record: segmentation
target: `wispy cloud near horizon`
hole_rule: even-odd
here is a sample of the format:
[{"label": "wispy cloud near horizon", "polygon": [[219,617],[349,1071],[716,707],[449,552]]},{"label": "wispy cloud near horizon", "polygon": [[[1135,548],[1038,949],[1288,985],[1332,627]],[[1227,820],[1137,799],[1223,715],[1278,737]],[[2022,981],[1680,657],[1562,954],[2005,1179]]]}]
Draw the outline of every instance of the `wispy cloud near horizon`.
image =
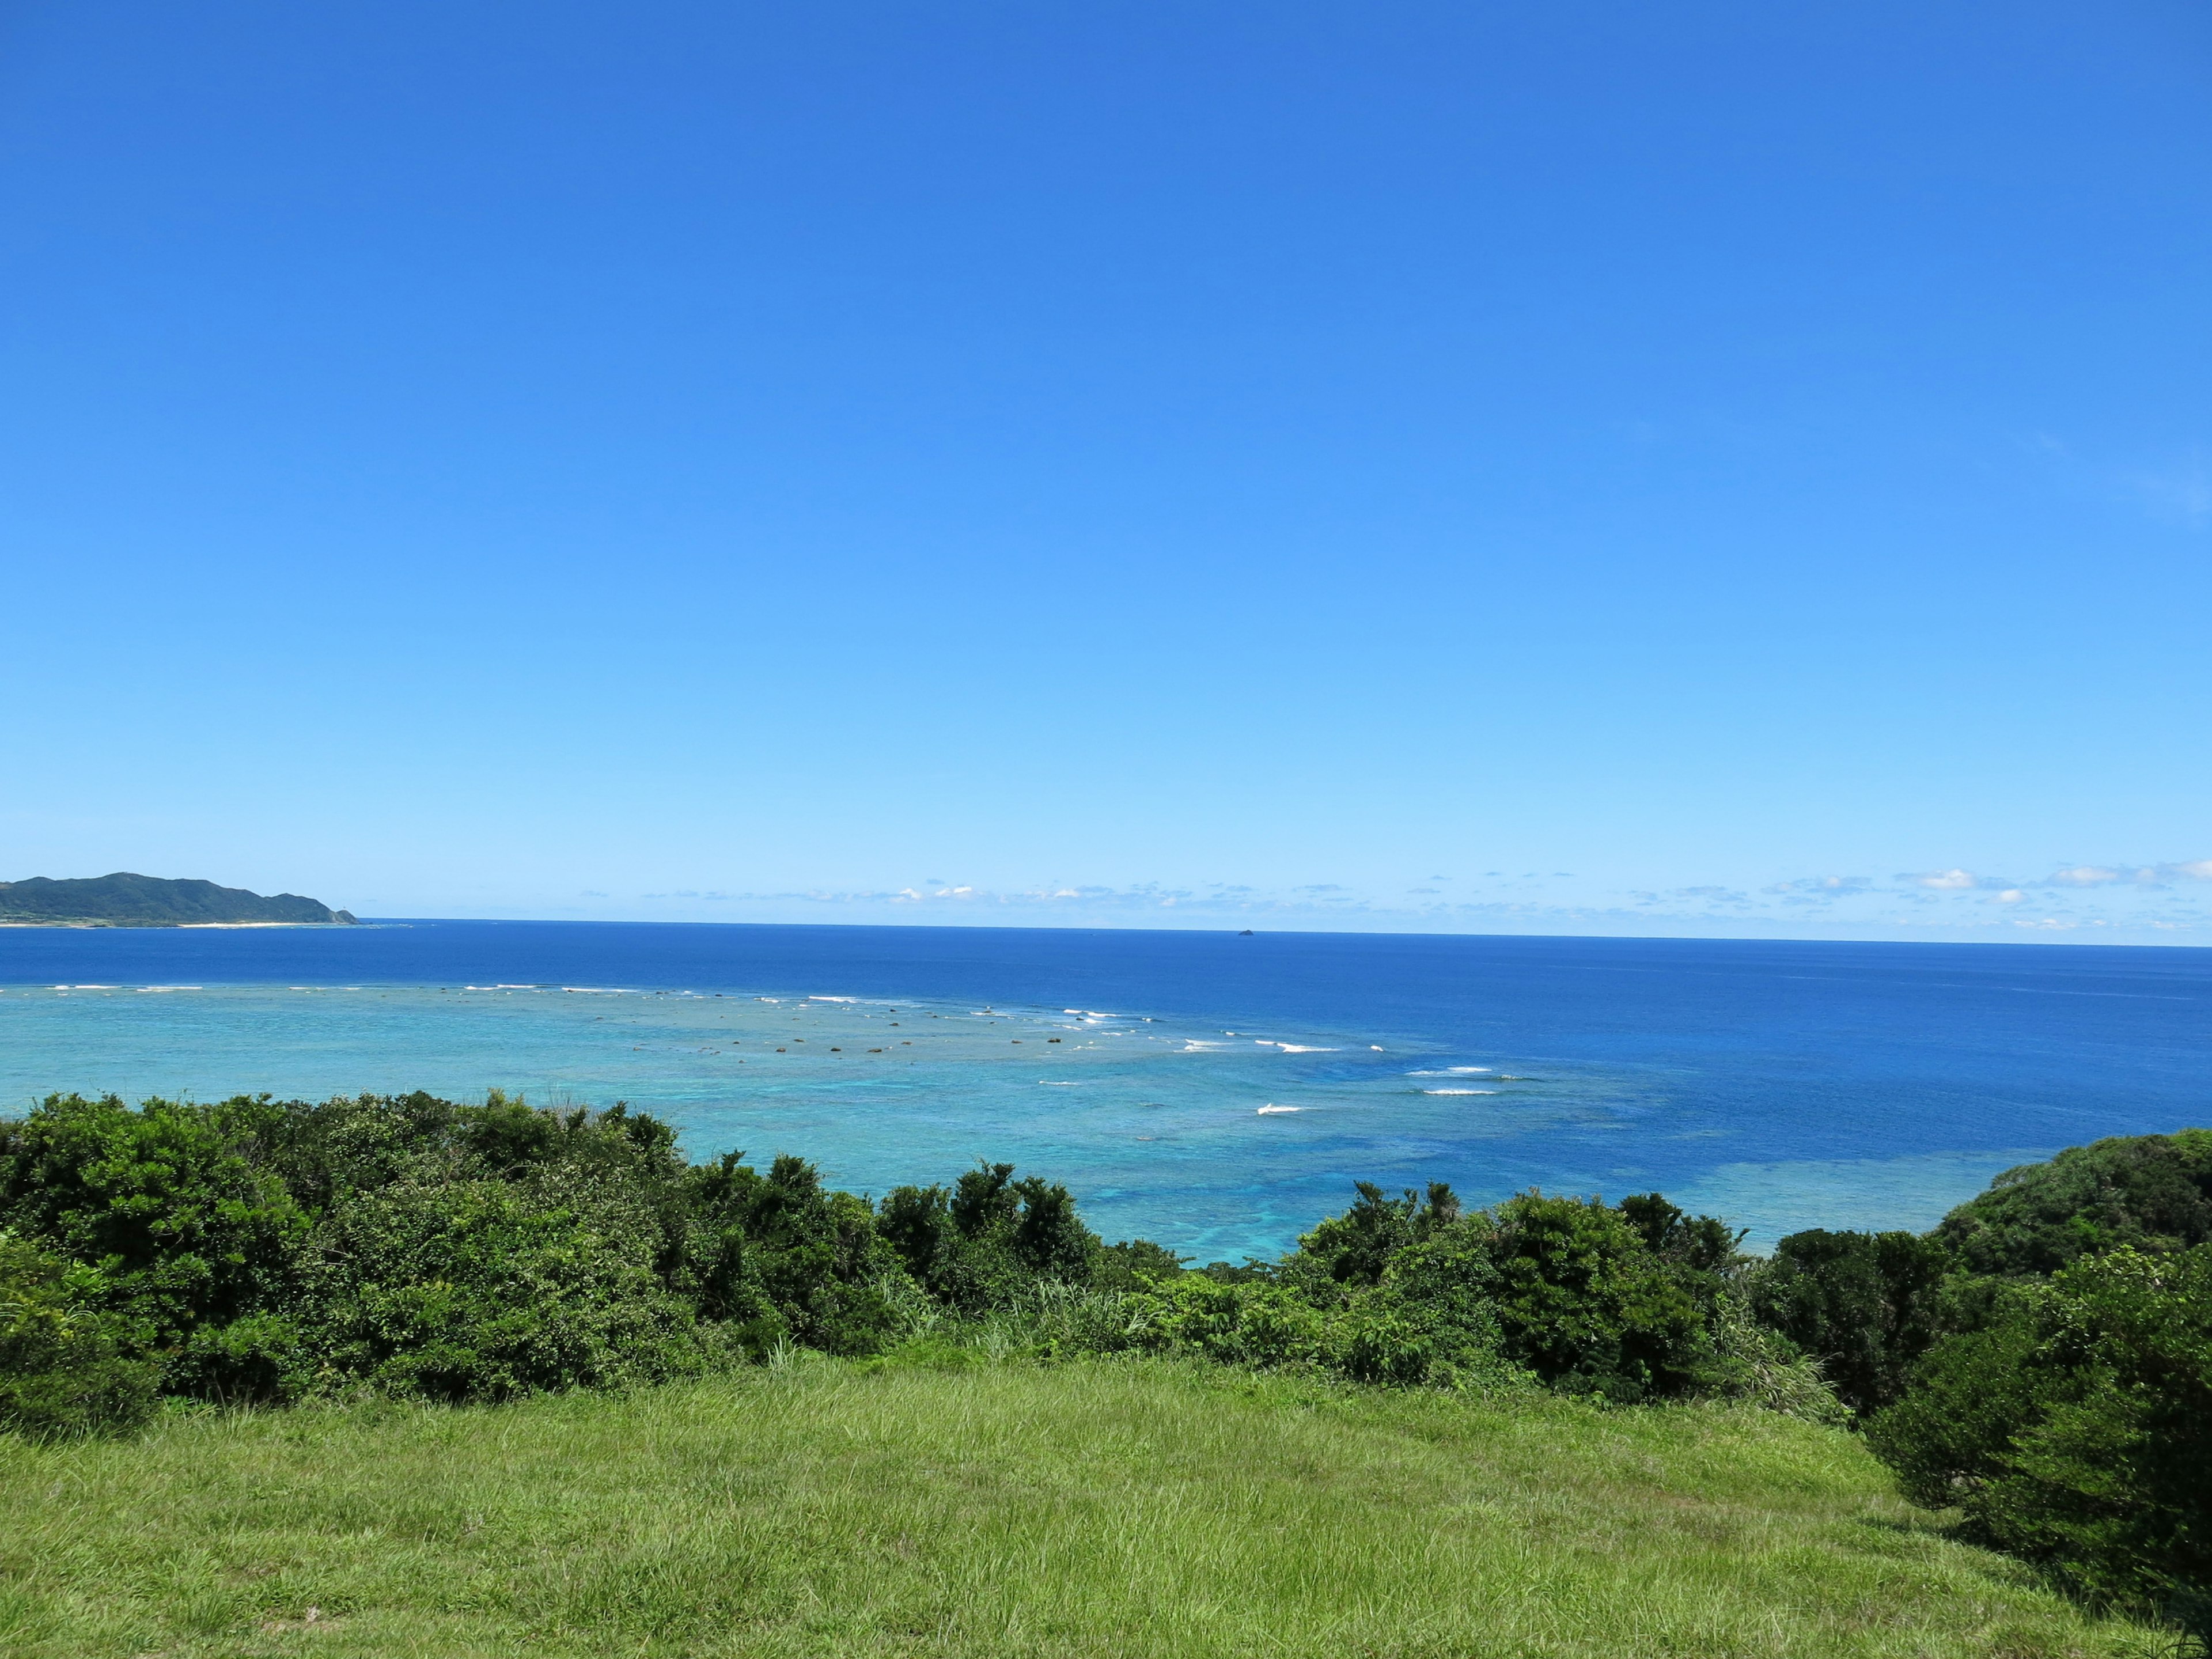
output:
[{"label": "wispy cloud near horizon", "polygon": [[1450,896],[1436,886],[1363,888],[1347,882],[1314,881],[1273,888],[1246,883],[1042,883],[1017,887],[944,880],[881,888],[794,888],[777,890],[669,890],[641,899],[791,919],[808,912],[951,923],[1052,926],[1189,926],[1263,922],[1328,929],[1734,934],[1776,937],[1809,928],[1820,936],[1967,938],[2074,936],[2172,939],[2212,933],[2199,884],[2212,884],[2212,860],[2063,864],[2039,881],[1979,873],[1962,865],[1899,873],[1885,882],[1860,874],[1794,877],[1750,889],[1713,881],[1670,888],[1590,892],[1577,900],[1530,885],[1532,876],[1498,874]]}]

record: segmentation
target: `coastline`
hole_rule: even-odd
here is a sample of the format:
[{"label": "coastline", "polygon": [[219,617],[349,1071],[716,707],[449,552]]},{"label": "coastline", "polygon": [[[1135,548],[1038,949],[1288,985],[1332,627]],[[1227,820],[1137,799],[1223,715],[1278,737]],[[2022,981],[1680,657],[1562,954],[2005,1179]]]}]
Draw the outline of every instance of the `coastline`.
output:
[{"label": "coastline", "polygon": [[362,925],[357,922],[227,921],[191,923],[160,921],[129,921],[99,919],[40,921],[0,919],[0,928],[101,929],[114,928],[231,929],[264,928],[344,928]]}]

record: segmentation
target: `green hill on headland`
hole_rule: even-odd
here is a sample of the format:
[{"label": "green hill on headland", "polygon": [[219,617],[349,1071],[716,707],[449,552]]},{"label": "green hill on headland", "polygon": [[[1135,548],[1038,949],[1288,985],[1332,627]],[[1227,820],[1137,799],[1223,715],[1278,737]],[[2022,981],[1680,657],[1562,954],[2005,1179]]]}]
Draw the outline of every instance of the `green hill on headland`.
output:
[{"label": "green hill on headland", "polygon": [[62,926],[150,927],[239,924],[354,925],[357,919],[344,910],[333,910],[316,900],[289,893],[265,896],[241,889],[225,888],[202,879],[167,879],[118,872],[100,878],[58,880],[41,877],[0,884],[0,924]]}]

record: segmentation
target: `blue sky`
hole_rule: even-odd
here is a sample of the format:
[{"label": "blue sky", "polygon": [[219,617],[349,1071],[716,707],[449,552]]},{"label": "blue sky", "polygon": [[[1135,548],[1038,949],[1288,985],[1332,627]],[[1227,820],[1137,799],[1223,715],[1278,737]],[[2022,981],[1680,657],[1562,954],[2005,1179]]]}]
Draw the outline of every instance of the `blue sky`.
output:
[{"label": "blue sky", "polygon": [[82,3],[0,8],[0,878],[135,869],[308,892],[365,914],[1303,927],[2212,943],[2212,15],[2193,3],[1170,5]]}]

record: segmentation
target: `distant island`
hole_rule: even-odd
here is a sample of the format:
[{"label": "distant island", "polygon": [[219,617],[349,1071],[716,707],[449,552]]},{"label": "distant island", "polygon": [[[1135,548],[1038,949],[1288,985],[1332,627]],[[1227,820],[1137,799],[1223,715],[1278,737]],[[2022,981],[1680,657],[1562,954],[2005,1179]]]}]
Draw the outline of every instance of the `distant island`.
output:
[{"label": "distant island", "polygon": [[54,879],[41,877],[0,884],[0,926],[140,927],[314,925],[356,926],[357,918],[344,910],[333,910],[316,900],[289,893],[268,896],[198,879],[167,879],[118,872],[97,878]]}]

